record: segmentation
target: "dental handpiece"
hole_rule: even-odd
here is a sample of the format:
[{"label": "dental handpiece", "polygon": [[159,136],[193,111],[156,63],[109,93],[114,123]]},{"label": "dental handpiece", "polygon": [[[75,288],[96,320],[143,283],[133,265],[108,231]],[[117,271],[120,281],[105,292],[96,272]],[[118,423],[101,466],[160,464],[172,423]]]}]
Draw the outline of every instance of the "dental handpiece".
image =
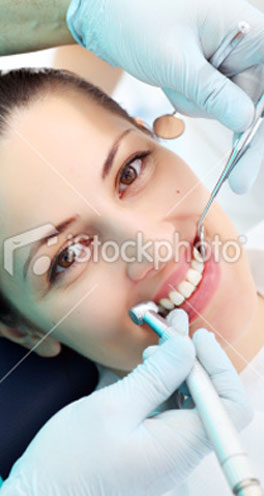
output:
[{"label": "dental handpiece", "polygon": [[[211,441],[218,460],[230,488],[234,495],[239,496],[263,496],[263,490],[247,455],[239,439],[238,434],[221,401],[207,373],[199,361],[196,359],[194,366],[187,379],[186,382],[206,432]],[[165,319],[158,314],[158,307],[153,301],[149,301],[138,304],[129,310],[129,314],[134,323],[141,326],[144,322],[149,325],[158,336],[168,340],[169,337],[168,328],[171,327]]]}]

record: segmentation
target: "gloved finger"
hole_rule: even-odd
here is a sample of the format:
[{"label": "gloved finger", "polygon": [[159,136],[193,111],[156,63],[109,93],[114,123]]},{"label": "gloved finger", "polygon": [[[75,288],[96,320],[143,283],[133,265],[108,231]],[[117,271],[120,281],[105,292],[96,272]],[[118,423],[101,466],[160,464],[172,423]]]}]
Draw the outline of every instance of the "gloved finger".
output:
[{"label": "gloved finger", "polygon": [[238,162],[228,178],[229,184],[231,188],[234,192],[238,194],[242,194],[247,193],[251,189],[257,178],[261,165],[264,161],[264,122],[263,122],[255,135],[249,148]]},{"label": "gloved finger", "polygon": [[157,345],[152,345],[154,346],[150,346],[146,348],[143,352],[142,357],[144,361],[146,360],[154,353],[159,349]]},{"label": "gloved finger", "polygon": [[[232,130],[240,132],[249,127],[254,117],[254,107],[253,103],[247,94],[238,86],[211,65],[205,58],[203,54],[200,50],[195,38],[190,45],[192,55],[192,59],[188,62],[187,75],[183,81],[184,87],[180,88],[179,93],[184,93],[187,99],[195,103],[201,110],[206,112],[207,116],[213,117]],[[167,86],[173,90],[172,84]]]},{"label": "gloved finger", "polygon": [[177,111],[184,115],[200,118],[209,118],[207,111],[202,109],[194,102],[188,99],[183,95],[171,89],[167,88],[163,88],[162,90],[170,102]]},{"label": "gloved finger", "polygon": [[[182,309],[175,309],[170,311],[165,320],[166,320],[171,327],[167,329],[167,334],[175,333],[179,333],[187,336],[189,332],[189,318],[187,313]],[[177,396],[176,397],[175,404],[179,405],[178,404],[178,398],[179,392],[185,395],[190,396],[188,388],[185,381],[176,392],[172,395],[171,399],[173,400],[173,395]],[[144,350],[143,355],[143,360],[147,359],[160,348],[156,345],[153,346],[150,346]],[[163,343],[167,339],[161,338],[159,340],[159,344]]]},{"label": "gloved finger", "polygon": [[189,374],[194,362],[195,351],[191,338],[176,334],[158,347],[158,350],[154,353],[142,364],[138,365],[134,371],[124,378],[111,386],[112,395],[117,398],[118,404],[118,411],[122,417],[127,419],[127,425],[132,428],[148,416],[153,410],[170,396],[182,383]]},{"label": "gloved finger", "polygon": [[238,424],[242,427],[248,423],[251,419],[252,413],[245,391],[240,380],[237,372],[228,357],[215,338],[214,334],[204,329],[200,329],[194,333],[193,340],[196,349],[197,357],[209,375],[220,397],[229,401],[230,404],[234,406],[233,410],[236,415]]},{"label": "gloved finger", "polygon": [[159,344],[160,344],[164,343],[167,339],[168,336],[173,336],[178,333],[183,335],[184,336],[188,336],[189,330],[189,320],[188,315],[184,310],[180,309],[175,309],[171,311],[170,311],[165,320],[167,321],[169,325],[167,329],[166,330],[166,335],[162,336],[159,340]]},{"label": "gloved finger", "polygon": [[199,76],[197,87],[193,87],[192,99],[196,101],[201,108],[207,111],[208,115],[213,117],[229,128],[235,131],[242,131],[249,127],[254,117],[254,107],[253,103],[247,94],[239,87],[208,63],[201,54],[196,63],[196,69]]},{"label": "gloved finger", "polygon": [[187,336],[189,332],[189,318],[187,312],[186,312],[182,309],[175,309],[171,311],[170,311],[166,318],[167,321],[170,326],[172,326],[176,333],[177,332],[178,332],[183,335]]},{"label": "gloved finger", "polygon": [[262,95],[264,90],[264,64],[252,66],[236,75],[232,77],[232,81],[237,85],[244,91],[246,92],[256,106],[258,101]]}]

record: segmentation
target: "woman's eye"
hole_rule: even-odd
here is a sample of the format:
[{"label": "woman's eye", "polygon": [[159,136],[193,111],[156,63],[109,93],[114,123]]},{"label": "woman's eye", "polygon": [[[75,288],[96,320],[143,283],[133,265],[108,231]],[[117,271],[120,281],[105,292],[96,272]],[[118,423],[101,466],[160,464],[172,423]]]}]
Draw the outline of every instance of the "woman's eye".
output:
[{"label": "woman's eye", "polygon": [[[81,264],[84,260],[82,257],[80,260],[80,256],[84,248],[81,242],[72,242],[72,244],[63,249],[55,258],[55,260],[52,265],[50,272],[49,279],[50,282],[54,282],[55,278],[61,277],[61,274],[65,272],[75,265],[76,258],[79,258],[79,262]],[[89,245],[91,242],[91,238],[89,238],[88,241]],[[87,247],[87,239],[85,241]],[[57,269],[61,269],[58,272]]]},{"label": "woman's eye", "polygon": [[144,160],[150,153],[150,151],[138,154],[128,163],[122,168],[120,172],[118,181],[119,191],[120,198],[126,190],[128,186],[135,182],[135,181],[140,175],[142,171],[144,164]]}]

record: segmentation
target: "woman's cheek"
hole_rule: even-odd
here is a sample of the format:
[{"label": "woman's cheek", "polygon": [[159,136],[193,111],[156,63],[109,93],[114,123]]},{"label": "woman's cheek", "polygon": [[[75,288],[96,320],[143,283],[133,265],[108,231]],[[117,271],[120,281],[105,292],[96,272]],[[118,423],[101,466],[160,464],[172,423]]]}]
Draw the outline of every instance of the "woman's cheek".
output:
[{"label": "woman's cheek", "polygon": [[[152,200],[152,208],[164,209],[167,213],[170,208],[175,208],[175,215],[181,215],[184,208],[190,210],[190,203],[195,207],[196,211],[201,210],[204,203],[207,200],[209,193],[205,187],[200,182],[198,178],[192,171],[188,165],[178,156],[174,153],[162,147],[156,150],[154,158],[156,165],[156,170],[154,176],[151,190]],[[188,215],[187,210],[184,214]]]},{"label": "woman's cheek", "polygon": [[250,325],[255,312],[257,301],[256,289],[245,254],[243,251],[241,257],[236,263],[228,263],[221,259],[221,281],[217,291],[209,306],[205,310],[200,317],[191,324],[190,329],[191,336],[199,327],[205,327],[210,331],[214,332],[221,345],[224,347],[233,343],[243,335]]}]

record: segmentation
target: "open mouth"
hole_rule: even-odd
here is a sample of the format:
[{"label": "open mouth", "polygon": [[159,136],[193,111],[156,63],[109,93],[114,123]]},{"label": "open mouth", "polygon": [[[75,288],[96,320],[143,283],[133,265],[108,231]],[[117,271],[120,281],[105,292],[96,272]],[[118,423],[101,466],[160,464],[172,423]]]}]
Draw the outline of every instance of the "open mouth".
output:
[{"label": "open mouth", "polygon": [[161,316],[166,317],[170,311],[176,308],[181,308],[188,313],[190,323],[199,317],[202,318],[202,313],[208,305],[214,296],[220,283],[221,275],[221,269],[219,261],[216,261],[208,239],[207,241],[205,259],[201,255],[198,249],[197,239],[196,237],[191,245],[191,251],[188,260],[185,255],[178,267],[170,275],[156,294],[152,299],[158,306],[158,312]]},{"label": "open mouth", "polygon": [[[172,264],[172,269],[157,292],[149,298],[149,295],[144,301],[152,300],[157,306],[159,315],[165,318],[173,309],[180,308],[187,312],[190,323],[199,317],[203,319],[202,313],[214,297],[218,289],[221,279],[222,269],[220,260],[215,259],[213,247],[208,239],[207,241],[204,259],[198,249],[197,240],[197,236],[184,251],[179,264]],[[143,324],[142,327],[148,328],[148,324]]]},{"label": "open mouth", "polygon": [[196,291],[200,285],[203,278],[203,276],[205,265],[202,258],[200,253],[195,246],[193,246],[192,259],[183,278],[177,283],[170,281],[168,284],[167,294],[160,298],[159,299],[155,298],[154,301],[159,307],[159,314],[165,317],[172,309],[182,307]]}]

